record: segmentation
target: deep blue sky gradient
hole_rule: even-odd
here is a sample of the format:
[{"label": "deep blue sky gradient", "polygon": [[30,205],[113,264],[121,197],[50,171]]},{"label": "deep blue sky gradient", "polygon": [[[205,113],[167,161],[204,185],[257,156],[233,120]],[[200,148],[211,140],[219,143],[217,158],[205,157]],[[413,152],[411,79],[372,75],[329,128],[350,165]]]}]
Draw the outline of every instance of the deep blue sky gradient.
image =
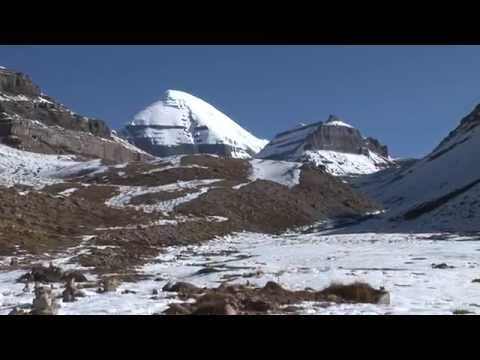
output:
[{"label": "deep blue sky gradient", "polygon": [[258,137],[269,138],[302,122],[307,123],[326,119],[332,112],[362,131],[363,135],[375,137],[388,145],[394,157],[419,157],[429,152],[480,101],[480,46],[192,46],[0,46],[0,65],[30,74],[34,81],[48,94],[80,114],[104,119],[114,128],[119,128],[135,113],[160,97],[166,89],[183,90],[208,101]]}]

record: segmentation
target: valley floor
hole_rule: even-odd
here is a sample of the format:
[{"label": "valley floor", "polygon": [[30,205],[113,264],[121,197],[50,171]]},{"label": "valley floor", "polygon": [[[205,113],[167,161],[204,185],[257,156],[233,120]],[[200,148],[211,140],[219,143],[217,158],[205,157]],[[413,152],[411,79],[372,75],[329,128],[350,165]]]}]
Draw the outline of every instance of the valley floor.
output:
[{"label": "valley floor", "polygon": [[[171,293],[163,292],[162,287],[169,281],[185,281],[200,286],[216,287],[222,282],[258,284],[262,286],[271,279],[292,290],[300,290],[308,287],[320,290],[333,282],[350,283],[363,280],[376,288],[383,287],[390,292],[390,305],[357,304],[347,305],[337,305],[325,303],[302,303],[299,314],[450,314],[456,311],[463,310],[475,313],[480,311],[480,283],[471,281],[480,277],[480,236],[468,236],[437,234],[381,234],[377,233],[341,234],[318,232],[307,234],[292,233],[279,236],[251,233],[242,233],[215,240],[196,246],[166,248],[155,260],[139,269],[148,279],[135,282],[123,282],[115,292],[98,294],[94,288],[85,291],[87,295],[72,303],[61,303],[59,314],[148,314],[161,313],[173,302],[181,302]],[[0,258],[0,312],[7,315],[14,306],[32,303],[33,293],[22,291],[24,284],[14,281],[26,271],[20,270],[12,271],[8,269],[9,258]],[[64,268],[81,268],[74,264],[68,264],[68,254],[63,258],[57,258],[53,263]],[[447,268],[433,268],[432,264],[447,264]],[[59,295],[63,289],[63,284],[55,284]],[[95,275],[87,272],[88,280],[95,280]],[[159,291],[156,296],[151,295],[154,290]]]}]

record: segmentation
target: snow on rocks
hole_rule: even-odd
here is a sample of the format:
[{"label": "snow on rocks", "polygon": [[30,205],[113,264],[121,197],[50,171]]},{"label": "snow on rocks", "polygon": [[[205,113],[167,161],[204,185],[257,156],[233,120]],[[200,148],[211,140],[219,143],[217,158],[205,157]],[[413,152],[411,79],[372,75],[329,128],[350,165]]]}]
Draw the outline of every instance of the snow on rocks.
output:
[{"label": "snow on rocks", "polygon": [[[209,185],[222,180],[220,179],[207,179],[203,180],[183,181],[177,181],[176,183],[152,187],[120,186],[119,191],[121,193],[106,201],[106,206],[119,207],[128,206],[148,212],[153,212],[157,211],[162,212],[170,212],[177,206],[181,204],[192,200],[209,190]],[[152,194],[160,192],[179,192],[183,190],[192,190],[198,190],[196,191],[174,199],[165,201],[161,201],[152,205],[148,205],[144,204],[140,205],[131,205],[130,202],[134,197],[146,194]]]},{"label": "snow on rocks", "polygon": [[269,180],[286,186],[290,188],[299,184],[300,175],[302,163],[289,162],[285,161],[264,160],[260,159],[254,159],[250,161],[252,168],[252,172],[249,177],[252,182],[258,179],[265,180]]},{"label": "snow on rocks", "polygon": [[387,210],[386,217],[396,220],[395,225],[402,229],[410,228],[414,230],[463,231],[480,231],[480,168],[477,163],[480,155],[480,107],[477,107],[474,111],[462,120],[461,124],[444,139],[429,155],[411,164],[407,164],[391,171],[387,171],[363,179],[359,186],[362,191],[384,204]]},{"label": "snow on rocks", "polygon": [[344,153],[335,151],[321,150],[316,150],[314,151],[306,151],[303,158],[307,162],[317,166],[324,166],[326,171],[331,174],[337,176],[351,176],[368,174],[377,172],[389,165],[390,162],[386,159],[368,150],[368,155]]},{"label": "snow on rocks", "polygon": [[353,128],[354,127],[342,121],[338,120],[331,120],[333,121],[329,121],[325,122],[324,126],[341,126],[351,128]]},{"label": "snow on rocks", "polygon": [[[249,233],[242,233],[217,239],[198,246],[169,247],[152,262],[141,268],[143,274],[154,276],[149,279],[136,282],[123,282],[115,292],[99,294],[94,290],[85,289],[85,296],[72,303],[62,303],[57,314],[148,314],[159,313],[167,309],[169,304],[180,301],[161,290],[168,282],[184,281],[199,287],[216,287],[228,278],[230,282],[243,284],[247,281],[259,287],[272,280],[289,290],[302,290],[308,287],[320,290],[335,282],[349,284],[358,281],[366,282],[376,288],[384,287],[390,294],[390,304],[321,304],[313,302],[299,304],[298,313],[306,314],[450,314],[459,309],[477,312],[480,305],[479,285],[471,280],[478,278],[479,264],[477,256],[479,246],[475,238],[451,236],[444,240],[433,240],[431,236],[440,234],[363,233],[339,234],[325,233],[297,234],[293,233],[277,236]],[[23,285],[14,281],[24,273],[20,271],[2,271],[0,275],[0,314],[7,314],[12,308],[33,301],[33,294],[22,292]],[[431,263],[447,263],[455,268],[433,269]],[[203,273],[198,271],[204,268],[206,264],[221,271]]]}]

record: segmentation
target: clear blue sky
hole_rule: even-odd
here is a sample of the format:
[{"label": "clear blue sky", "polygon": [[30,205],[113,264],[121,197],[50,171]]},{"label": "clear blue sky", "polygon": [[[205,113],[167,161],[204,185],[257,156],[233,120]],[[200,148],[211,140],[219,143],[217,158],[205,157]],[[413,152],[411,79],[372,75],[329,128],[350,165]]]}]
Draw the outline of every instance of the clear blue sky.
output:
[{"label": "clear blue sky", "polygon": [[79,113],[104,119],[114,128],[119,128],[135,113],[158,98],[167,89],[183,90],[208,101],[257,136],[268,138],[299,123],[325,120],[330,113],[336,114],[369,136],[375,137],[388,145],[393,156],[418,157],[427,154],[480,100],[480,46],[207,46],[0,46],[0,65],[30,74],[45,92]]}]

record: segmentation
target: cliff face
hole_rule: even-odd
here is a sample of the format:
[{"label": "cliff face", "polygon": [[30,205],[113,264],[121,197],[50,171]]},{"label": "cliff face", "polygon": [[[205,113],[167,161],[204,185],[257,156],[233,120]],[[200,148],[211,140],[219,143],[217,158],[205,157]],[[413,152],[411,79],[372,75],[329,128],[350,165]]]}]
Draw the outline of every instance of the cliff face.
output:
[{"label": "cliff face", "polygon": [[151,158],[148,154],[131,150],[126,146],[120,143],[113,137],[108,139],[96,136],[88,132],[77,131],[56,127],[46,126],[39,122],[30,121],[21,119],[10,121],[0,121],[0,138],[4,144],[21,150],[46,154],[76,154],[87,159],[92,158],[100,158],[112,163],[121,163],[131,161],[139,161]]},{"label": "cliff face", "polygon": [[0,92],[4,93],[8,93],[14,95],[23,95],[31,97],[37,97],[41,95],[41,91],[39,87],[34,84],[33,83],[28,75],[22,73],[16,72],[11,71],[4,68],[0,68]]},{"label": "cliff face", "polygon": [[87,157],[101,158],[113,162],[124,162],[151,157],[140,150],[126,144],[114,136],[104,121],[97,119],[91,119],[75,113],[53,99],[42,93],[39,87],[33,83],[28,75],[3,68],[0,68],[0,142],[24,150],[42,153],[75,154]]},{"label": "cliff face", "polygon": [[323,167],[333,175],[356,175],[370,173],[383,169],[391,164],[388,153],[388,148],[377,140],[373,138],[365,138],[358,130],[336,117],[331,115],[327,122],[319,122],[308,125],[303,125],[297,128],[280,133],[257,155],[258,158],[293,161],[300,161]]},{"label": "cliff face", "polygon": [[359,154],[367,155],[369,150],[387,158],[388,156],[388,149],[386,145],[382,145],[378,140],[371,138],[363,138],[358,129],[342,126],[320,126],[307,140],[308,144],[306,146],[305,150],[328,150],[346,153]]},{"label": "cliff face", "polygon": [[280,133],[257,155],[261,158],[268,158],[284,160],[291,160],[302,156],[305,151],[314,151],[318,150],[331,151],[343,153],[367,155],[369,150],[383,157],[388,157],[388,148],[377,140],[372,138],[365,138],[361,135],[360,131],[343,122],[336,117],[331,115],[326,123],[320,122],[300,127],[295,129]]}]

